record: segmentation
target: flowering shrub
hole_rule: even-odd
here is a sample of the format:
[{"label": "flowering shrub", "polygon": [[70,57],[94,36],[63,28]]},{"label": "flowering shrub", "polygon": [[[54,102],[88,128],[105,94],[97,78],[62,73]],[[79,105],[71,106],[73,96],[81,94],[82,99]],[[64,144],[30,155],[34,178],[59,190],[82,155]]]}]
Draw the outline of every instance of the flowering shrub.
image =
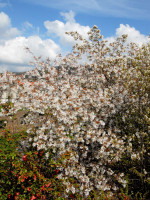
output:
[{"label": "flowering shrub", "polygon": [[0,141],[1,150],[0,151],[0,199],[12,199],[10,200],[17,199],[55,199],[59,197],[64,189],[62,182],[58,180],[57,175],[59,174],[59,170],[57,168],[57,164],[53,161],[51,159],[47,160],[44,159],[45,152],[41,151],[37,152],[35,148],[30,147],[29,151],[24,152],[21,146],[21,140],[25,140],[25,134],[15,134],[12,136],[7,133],[5,137],[1,136]]},{"label": "flowering shrub", "polygon": [[[95,25],[89,33],[89,40],[85,40],[76,32],[66,33],[73,36],[75,40],[81,40],[82,44],[76,44],[73,48],[73,53],[68,55],[64,58],[59,57],[54,63],[56,65],[52,67],[50,61],[43,62],[35,57],[36,69],[25,74],[29,75],[36,76],[38,80],[32,83],[22,78],[17,86],[19,93],[19,99],[14,102],[14,106],[10,109],[8,114],[13,112],[17,112],[20,108],[25,108],[29,109],[29,113],[25,118],[26,123],[34,124],[36,128],[26,131],[33,137],[29,137],[28,143],[32,142],[33,148],[37,148],[37,152],[46,151],[43,158],[50,160],[49,149],[52,149],[53,153],[52,159],[56,162],[61,162],[58,168],[60,171],[58,177],[66,188],[64,195],[65,198],[69,197],[70,191],[72,194],[79,193],[85,200],[95,190],[100,197],[103,190],[106,196],[116,200],[121,188],[127,188],[127,179],[126,175],[130,173],[129,178],[134,178],[135,170],[137,162],[131,162],[135,158],[141,162],[141,158],[146,161],[149,155],[149,128],[149,86],[149,44],[141,48],[132,44],[126,44],[126,34],[109,44],[104,39]],[[82,65],[77,62],[82,56],[82,54],[86,54],[90,61]],[[140,175],[147,184],[146,189],[149,184],[149,175],[143,175],[142,171]],[[147,173],[149,161],[141,166],[145,166],[141,170]],[[143,143],[143,132],[145,135],[146,144]],[[142,144],[142,152],[137,144]],[[131,189],[131,193],[137,192],[137,190]],[[130,187],[135,184],[128,183]],[[22,158],[27,162],[27,157]],[[40,118],[37,123],[37,116]],[[60,157],[65,159],[60,161]],[[140,172],[138,168],[136,174]],[[141,193],[146,194],[145,190]],[[143,186],[146,183],[142,181]],[[121,167],[123,163],[125,167]],[[140,119],[144,116],[143,120]]]}]

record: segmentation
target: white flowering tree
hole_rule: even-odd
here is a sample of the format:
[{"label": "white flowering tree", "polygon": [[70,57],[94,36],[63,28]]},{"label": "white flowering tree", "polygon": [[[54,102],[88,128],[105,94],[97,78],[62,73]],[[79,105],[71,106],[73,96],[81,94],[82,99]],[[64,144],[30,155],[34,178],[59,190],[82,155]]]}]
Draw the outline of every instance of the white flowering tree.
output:
[{"label": "white flowering tree", "polygon": [[[126,45],[126,37],[128,36],[124,35],[111,44],[105,41],[95,25],[89,33],[89,40],[86,40],[76,32],[66,33],[73,36],[75,40],[81,39],[82,43],[77,43],[73,48],[73,53],[69,54],[63,58],[59,55],[58,59],[54,62],[52,67],[49,58],[45,63],[35,57],[36,69],[31,72],[27,72],[26,75],[36,76],[38,81],[30,82],[22,78],[18,81],[17,88],[19,92],[19,96],[7,115],[13,112],[17,112],[20,108],[24,108],[30,111],[25,119],[26,123],[34,124],[34,128],[27,131],[30,135],[29,142],[39,150],[43,150],[47,151],[46,157],[49,159],[49,149],[52,149],[54,155],[53,160],[62,162],[59,167],[60,173],[57,178],[62,179],[67,188],[64,194],[66,198],[69,191],[76,193],[80,193],[85,199],[93,189],[100,193],[102,191],[115,198],[120,187],[126,187],[126,170],[129,168],[123,169],[117,169],[117,165],[123,162],[123,156],[127,155],[127,159],[139,159],[137,148],[133,148],[134,137],[142,137],[137,135],[143,131],[149,138],[149,133],[147,129],[149,121],[149,61],[149,45],[142,48],[137,47],[135,44]],[[145,126],[133,132],[138,122],[127,121],[133,119],[134,113],[138,120],[141,118],[137,115],[138,109],[141,114],[145,108]],[[78,59],[82,58],[83,53],[88,57],[90,63],[78,64]],[[142,70],[143,64],[147,71]],[[74,184],[69,180],[74,179]],[[14,77],[14,82],[18,79]],[[145,150],[145,145],[141,147]],[[146,56],[145,60],[142,56]]]}]

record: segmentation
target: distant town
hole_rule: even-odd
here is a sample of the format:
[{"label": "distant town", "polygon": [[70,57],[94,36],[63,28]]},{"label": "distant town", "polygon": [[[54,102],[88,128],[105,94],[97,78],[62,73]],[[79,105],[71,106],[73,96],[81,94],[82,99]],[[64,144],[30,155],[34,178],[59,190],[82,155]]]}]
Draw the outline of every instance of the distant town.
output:
[{"label": "distant town", "polygon": [[[10,72],[13,73],[16,75],[21,75],[27,73],[25,72]],[[2,74],[4,73],[0,73],[0,75]]]}]

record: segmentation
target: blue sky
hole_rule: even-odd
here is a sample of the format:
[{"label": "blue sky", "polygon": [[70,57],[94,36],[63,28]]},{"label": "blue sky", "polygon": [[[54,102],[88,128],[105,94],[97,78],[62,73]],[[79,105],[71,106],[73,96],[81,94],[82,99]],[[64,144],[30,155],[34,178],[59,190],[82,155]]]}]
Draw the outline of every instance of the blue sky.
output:
[{"label": "blue sky", "polygon": [[132,41],[140,44],[147,42],[150,31],[149,25],[150,21],[150,0],[0,0],[0,73],[7,69],[9,71],[26,71],[32,69],[28,64],[32,59],[30,55],[25,52],[24,47],[28,46],[35,55],[38,56],[42,55],[43,58],[49,57],[53,60],[59,52],[64,55],[71,50],[74,43],[73,39],[64,34],[67,31],[77,31],[87,38],[87,32],[95,25],[97,25],[105,39],[113,41],[115,37],[125,34],[129,35],[128,42]]}]

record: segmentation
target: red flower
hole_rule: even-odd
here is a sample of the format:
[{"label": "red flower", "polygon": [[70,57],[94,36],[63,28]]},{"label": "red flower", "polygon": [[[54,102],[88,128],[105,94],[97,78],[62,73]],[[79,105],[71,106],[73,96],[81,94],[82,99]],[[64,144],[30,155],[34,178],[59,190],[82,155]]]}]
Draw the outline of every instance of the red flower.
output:
[{"label": "red flower", "polygon": [[27,160],[27,155],[25,155],[22,157],[24,159],[22,160],[26,162]]},{"label": "red flower", "polygon": [[42,156],[44,152],[45,151],[41,151],[39,155],[40,156]]},{"label": "red flower", "polygon": [[34,177],[34,180],[36,180],[36,174]]},{"label": "red flower", "polygon": [[45,189],[43,185],[41,188],[44,192]]},{"label": "red flower", "polygon": [[36,198],[33,194],[30,200],[32,200],[36,199]]},{"label": "red flower", "polygon": [[30,191],[31,191],[31,188],[28,187],[27,190]]},{"label": "red flower", "polygon": [[71,196],[69,197],[74,198],[74,195],[72,194],[69,195]]},{"label": "red flower", "polygon": [[19,197],[19,192],[17,192],[15,196],[15,200],[17,200],[18,195]]},{"label": "red flower", "polygon": [[123,196],[125,199],[123,200],[129,200],[129,196],[128,198],[127,196],[123,194]]},{"label": "red flower", "polygon": [[25,182],[23,181],[26,179],[22,178],[21,182]]},{"label": "red flower", "polygon": [[59,171],[59,170],[55,170],[57,174]]},{"label": "red flower", "polygon": [[50,183],[44,185],[47,187],[48,187],[52,184]]}]

